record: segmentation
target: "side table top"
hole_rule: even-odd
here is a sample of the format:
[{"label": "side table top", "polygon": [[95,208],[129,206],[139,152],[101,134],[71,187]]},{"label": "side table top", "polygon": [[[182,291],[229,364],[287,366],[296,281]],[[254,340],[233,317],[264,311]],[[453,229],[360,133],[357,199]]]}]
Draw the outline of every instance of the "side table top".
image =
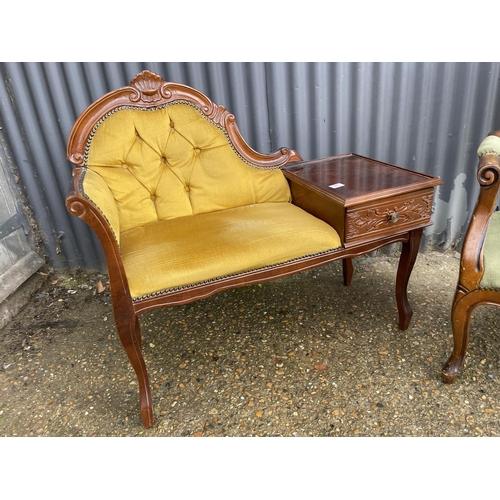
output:
[{"label": "side table top", "polygon": [[439,178],[358,155],[353,153],[349,154],[299,162],[290,164],[283,169],[286,176],[319,190],[347,206],[367,201],[405,193],[436,186],[443,183]]}]

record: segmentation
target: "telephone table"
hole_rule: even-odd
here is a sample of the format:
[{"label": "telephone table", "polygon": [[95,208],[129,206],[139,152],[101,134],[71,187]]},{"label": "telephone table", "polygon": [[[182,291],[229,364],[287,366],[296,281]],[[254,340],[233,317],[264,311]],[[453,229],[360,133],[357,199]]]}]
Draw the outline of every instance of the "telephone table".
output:
[{"label": "telephone table", "polygon": [[431,225],[434,188],[443,183],[439,178],[351,153],[343,155],[289,164],[283,171],[289,182],[294,203],[334,227],[339,234],[342,242],[344,285],[350,285],[353,273],[352,258],[364,254],[396,241],[403,242],[396,280],[396,298],[399,315],[399,328],[404,330],[408,327],[413,312],[407,298],[407,286],[418,252],[424,227]]}]

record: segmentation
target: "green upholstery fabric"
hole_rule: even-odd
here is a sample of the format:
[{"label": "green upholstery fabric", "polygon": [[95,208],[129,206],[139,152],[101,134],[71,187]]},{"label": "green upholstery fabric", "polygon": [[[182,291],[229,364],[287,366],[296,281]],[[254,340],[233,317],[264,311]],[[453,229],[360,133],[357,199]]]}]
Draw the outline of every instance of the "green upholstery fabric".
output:
[{"label": "green upholstery fabric", "polygon": [[479,147],[477,152],[478,156],[482,156],[488,154],[495,154],[500,155],[500,138],[496,136],[487,136],[481,143]]},{"label": "green upholstery fabric", "polygon": [[491,217],[487,231],[483,252],[484,273],[480,284],[481,288],[496,289],[500,289],[500,212],[494,212]]}]

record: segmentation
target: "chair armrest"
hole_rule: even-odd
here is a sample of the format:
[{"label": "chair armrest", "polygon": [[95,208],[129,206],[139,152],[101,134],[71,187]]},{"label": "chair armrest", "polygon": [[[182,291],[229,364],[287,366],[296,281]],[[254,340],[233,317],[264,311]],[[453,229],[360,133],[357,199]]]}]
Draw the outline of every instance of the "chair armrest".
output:
[{"label": "chair armrest", "polygon": [[477,151],[478,156],[481,157],[488,154],[493,154],[500,155],[500,130],[489,133],[483,140],[480,145]]},{"label": "chair armrest", "polygon": [[106,183],[97,173],[82,167],[76,167],[73,172],[72,182],[66,200],[66,206],[69,212],[86,222],[94,231],[100,241],[106,257],[107,267],[113,299],[113,310],[118,322],[126,322],[131,309],[132,300],[119,246],[120,236],[120,227],[118,211],[114,198]]},{"label": "chair armrest", "polygon": [[[98,174],[91,170],[84,168],[75,168],[71,185],[67,200],[68,210],[70,206],[75,201],[85,200],[98,210],[103,220],[109,228],[119,246],[120,240],[120,224],[118,210],[113,196],[106,182]],[[75,214],[84,220],[96,230],[85,215]]]},{"label": "chair armrest", "polygon": [[483,259],[483,247],[490,218],[495,209],[500,185],[500,130],[489,134],[482,142],[478,149],[479,162],[478,166],[477,177],[480,187],[480,193],[465,236],[461,254],[460,273],[460,284],[469,291],[478,287],[484,272]]}]

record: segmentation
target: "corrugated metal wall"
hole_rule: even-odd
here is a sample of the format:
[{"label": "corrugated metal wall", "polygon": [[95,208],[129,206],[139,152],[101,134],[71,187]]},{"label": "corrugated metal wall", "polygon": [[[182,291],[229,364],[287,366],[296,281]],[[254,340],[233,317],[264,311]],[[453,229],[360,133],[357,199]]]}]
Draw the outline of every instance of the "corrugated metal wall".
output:
[{"label": "corrugated metal wall", "polygon": [[104,268],[104,259],[97,240],[83,222],[65,212],[64,201],[72,169],[65,157],[66,141],[75,119],[90,103],[108,91],[128,84],[135,74],[146,68],[157,73],[167,80],[184,83],[202,91],[215,102],[223,105],[235,115],[242,134],[253,148],[267,153],[285,145],[295,149],[306,159],[353,152],[441,177],[444,183],[437,192],[433,227],[426,230],[424,239],[428,245],[446,248],[460,239],[473,207],[478,190],[475,179],[477,145],[489,131],[500,128],[500,63],[163,63],[12,63],[1,63],[0,100],[0,122],[21,181],[45,242],[49,259],[55,267]]}]

